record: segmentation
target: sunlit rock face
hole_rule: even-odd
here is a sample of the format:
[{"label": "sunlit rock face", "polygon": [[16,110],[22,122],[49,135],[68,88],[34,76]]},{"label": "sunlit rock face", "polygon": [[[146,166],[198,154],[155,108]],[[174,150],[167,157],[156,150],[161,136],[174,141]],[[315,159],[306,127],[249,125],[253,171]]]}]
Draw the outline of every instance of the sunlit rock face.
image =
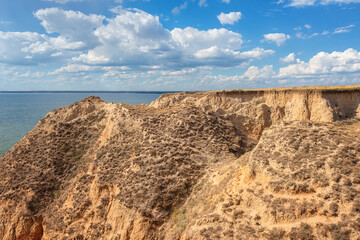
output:
[{"label": "sunlit rock face", "polygon": [[247,239],[357,239],[360,235],[360,106],[360,91],[356,88],[331,88],[325,89],[307,88],[305,89],[242,90],[209,92],[165,94],[148,106],[107,103],[96,97],[90,97],[66,107],[52,111],[30,132],[0,159],[0,239]]}]

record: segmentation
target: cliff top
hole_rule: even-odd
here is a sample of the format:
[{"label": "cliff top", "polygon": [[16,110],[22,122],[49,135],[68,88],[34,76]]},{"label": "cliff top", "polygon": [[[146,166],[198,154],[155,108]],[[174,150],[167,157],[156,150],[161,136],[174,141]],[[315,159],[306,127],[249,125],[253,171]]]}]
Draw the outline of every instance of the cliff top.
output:
[{"label": "cliff top", "polygon": [[342,86],[311,86],[291,87],[272,88],[258,89],[247,89],[227,90],[224,91],[244,91],[248,92],[257,91],[320,91],[324,92],[329,91],[355,91],[360,90],[360,85],[346,85]]}]

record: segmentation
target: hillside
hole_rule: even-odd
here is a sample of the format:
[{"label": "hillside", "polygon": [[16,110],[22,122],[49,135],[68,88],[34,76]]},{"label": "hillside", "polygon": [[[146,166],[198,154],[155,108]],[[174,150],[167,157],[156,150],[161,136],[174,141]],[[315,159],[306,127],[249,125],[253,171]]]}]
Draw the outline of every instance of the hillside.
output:
[{"label": "hillside", "polygon": [[90,97],[66,107],[52,111],[30,132],[0,159],[0,239],[360,239],[360,87],[353,86],[338,88],[307,88],[202,92],[165,94],[148,106],[107,103],[96,97]]}]

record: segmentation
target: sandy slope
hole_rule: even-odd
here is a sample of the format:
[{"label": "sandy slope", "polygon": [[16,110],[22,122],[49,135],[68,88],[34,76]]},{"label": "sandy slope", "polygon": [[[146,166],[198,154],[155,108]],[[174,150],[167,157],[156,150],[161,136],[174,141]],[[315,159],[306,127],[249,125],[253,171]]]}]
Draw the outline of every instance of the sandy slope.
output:
[{"label": "sandy slope", "polygon": [[66,107],[52,111],[29,133],[0,159],[0,238],[5,239],[231,239],[354,239],[360,238],[360,174],[360,140],[359,136],[360,92],[358,88],[337,88],[326,89],[294,89],[208,92],[165,94],[149,106],[106,103],[96,97],[91,97]]}]

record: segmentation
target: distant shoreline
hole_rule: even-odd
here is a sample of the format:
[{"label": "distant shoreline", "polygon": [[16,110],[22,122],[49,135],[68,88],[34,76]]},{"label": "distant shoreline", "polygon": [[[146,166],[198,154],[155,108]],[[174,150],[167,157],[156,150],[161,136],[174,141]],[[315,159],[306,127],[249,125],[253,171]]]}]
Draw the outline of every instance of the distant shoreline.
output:
[{"label": "distant shoreline", "polygon": [[173,93],[182,92],[180,91],[0,91],[0,93],[124,93],[143,94],[160,94],[169,93]]}]

